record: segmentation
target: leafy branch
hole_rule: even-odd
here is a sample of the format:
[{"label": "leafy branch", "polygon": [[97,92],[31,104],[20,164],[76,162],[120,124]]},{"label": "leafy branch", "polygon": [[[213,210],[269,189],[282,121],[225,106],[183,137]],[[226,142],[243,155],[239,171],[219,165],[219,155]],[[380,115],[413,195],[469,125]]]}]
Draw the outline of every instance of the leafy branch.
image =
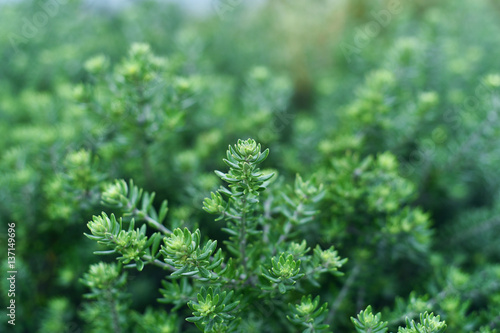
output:
[{"label": "leafy branch", "polygon": [[[249,238],[260,233],[257,229],[258,220],[254,213],[259,202],[259,193],[266,189],[273,174],[264,174],[258,167],[268,156],[269,150],[261,151],[261,145],[251,139],[246,140],[238,140],[237,144],[228,148],[224,162],[231,169],[226,173],[214,171],[221,179],[229,183],[229,188],[222,187],[216,193],[212,193],[210,198],[205,198],[203,210],[213,214],[220,214],[219,219],[225,218],[227,222],[227,227],[222,229],[230,235],[229,240],[226,244],[229,251],[237,257],[242,267],[244,276],[248,278],[249,274],[248,260],[249,262],[248,244]],[[228,197],[227,202],[223,199],[222,194]]]}]

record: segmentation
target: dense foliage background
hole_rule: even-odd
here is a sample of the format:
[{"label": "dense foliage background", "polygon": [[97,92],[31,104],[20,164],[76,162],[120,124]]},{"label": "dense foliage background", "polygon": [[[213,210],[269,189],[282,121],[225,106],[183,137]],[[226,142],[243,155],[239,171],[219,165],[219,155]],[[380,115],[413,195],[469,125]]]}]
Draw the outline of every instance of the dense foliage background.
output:
[{"label": "dense foliage background", "polygon": [[[271,168],[279,175],[274,192],[278,194],[299,175],[326,189],[313,223],[303,230],[309,244],[333,245],[347,261],[344,277],[324,278],[316,293],[335,308],[330,322],[333,332],[354,332],[350,319],[370,304],[396,330],[406,316],[416,318],[421,311],[433,311],[446,321],[449,332],[496,332],[500,324],[500,117],[500,3],[495,0],[342,1],[334,0],[311,1],[269,0],[250,6],[241,1],[212,0],[209,12],[195,15],[178,6],[160,1],[137,1],[109,8],[98,1],[44,0],[0,4],[0,211],[2,245],[7,242],[7,223],[16,222],[17,326],[8,326],[3,314],[0,331],[19,332],[81,332],[100,331],[91,324],[100,317],[85,305],[87,289],[80,281],[90,264],[115,258],[95,257],[96,244],[83,236],[88,221],[103,210],[99,195],[115,179],[133,179],[138,186],[156,194],[157,204],[169,200],[168,226],[197,227],[213,239],[225,239],[213,217],[202,210],[203,199],[221,185],[213,169],[224,170],[223,158],[228,145],[251,136],[271,152],[262,168]],[[152,309],[165,313],[169,307],[156,302],[165,272],[147,266],[142,273],[130,269],[127,288],[131,307],[139,319],[129,318],[130,331],[153,331],[144,327],[134,329]],[[1,246],[2,276],[0,299],[6,305],[8,284],[3,274],[7,271],[6,245]],[[193,327],[181,320],[181,328]]]}]

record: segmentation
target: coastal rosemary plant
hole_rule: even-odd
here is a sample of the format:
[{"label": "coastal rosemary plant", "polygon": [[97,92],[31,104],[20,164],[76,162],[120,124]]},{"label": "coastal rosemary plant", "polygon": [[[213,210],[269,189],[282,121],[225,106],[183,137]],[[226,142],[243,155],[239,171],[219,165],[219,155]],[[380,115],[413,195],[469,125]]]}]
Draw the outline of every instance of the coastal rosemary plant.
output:
[{"label": "coastal rosemary plant", "polygon": [[[190,331],[189,322],[203,332],[275,332],[280,331],[329,332],[330,309],[328,303],[320,302],[320,283],[324,274],[336,277],[344,275],[340,270],[348,260],[338,254],[332,244],[327,249],[316,243],[313,251],[301,234],[320,212],[316,209],[325,196],[325,189],[314,179],[305,182],[298,174],[293,187],[275,189],[266,195],[265,191],[279,183],[274,172],[260,169],[260,164],[266,160],[270,150],[262,151],[261,145],[249,138],[229,147],[223,160],[229,168],[228,172],[215,171],[218,177],[226,183],[204,200],[202,209],[217,216],[215,221],[228,236],[222,244],[201,235],[200,228],[192,231],[185,227],[170,230],[165,222],[168,210],[167,202],[163,200],[158,210],[153,206],[155,194],[146,192],[129,182],[118,180],[108,185],[102,194],[103,204],[118,211],[118,215],[103,212],[88,223],[90,233],[85,235],[108,249],[95,254],[115,254],[118,264],[94,264],[81,281],[93,291],[85,296],[96,301],[87,305],[87,314],[91,313],[92,307],[106,310],[108,316],[98,321],[118,332],[124,331],[128,320],[126,295],[121,290],[126,282],[125,268],[135,268],[141,272],[147,264],[165,270],[159,302],[169,305],[157,318],[159,327],[166,324],[165,332]],[[400,328],[398,332],[423,332],[442,333],[447,325],[432,314],[421,314],[420,323],[407,320],[405,328]],[[357,332],[387,332],[387,323],[380,321],[380,314],[373,315],[369,307],[352,320]]]},{"label": "coastal rosemary plant", "polygon": [[[353,331],[442,331],[462,333],[497,333],[500,326],[500,172],[500,106],[500,78],[497,51],[500,47],[500,7],[497,0],[401,1],[401,12],[388,17],[387,10],[399,1],[343,1],[302,2],[293,0],[266,1],[252,8],[250,2],[213,0],[214,7],[228,9],[194,17],[169,1],[146,0],[104,9],[104,1],[21,0],[2,2],[0,15],[2,62],[0,66],[0,193],[0,243],[7,241],[7,225],[16,225],[16,326],[1,320],[0,332],[80,333],[89,332],[189,332],[209,329],[246,332]],[[228,143],[247,137],[253,137],[271,153],[259,165],[223,155]],[[0,286],[2,304],[10,304],[9,282],[3,274]],[[239,179],[249,171],[256,183],[240,185]],[[12,257],[2,250],[0,260],[5,268]],[[97,264],[93,252],[110,253]],[[86,227],[89,219],[95,234]]]}]

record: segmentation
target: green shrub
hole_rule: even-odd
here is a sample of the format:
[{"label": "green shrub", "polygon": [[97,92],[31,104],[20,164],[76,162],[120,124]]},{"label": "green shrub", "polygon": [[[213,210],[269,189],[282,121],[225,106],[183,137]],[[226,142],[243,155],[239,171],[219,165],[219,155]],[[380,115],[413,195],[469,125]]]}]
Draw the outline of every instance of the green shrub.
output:
[{"label": "green shrub", "polygon": [[[8,244],[15,227],[16,325],[1,321],[0,332],[187,332],[191,331],[282,332],[443,332],[497,332],[500,322],[499,177],[500,136],[498,124],[500,74],[496,52],[500,47],[499,5],[493,0],[393,1],[310,2],[270,0],[255,6],[236,1],[214,0],[207,14],[196,15],[175,4],[148,0],[110,8],[97,1],[27,0],[0,4],[0,98],[0,196],[1,244]],[[5,248],[0,256],[3,269],[0,287],[2,304],[9,304],[11,284],[5,275],[13,257]]]}]

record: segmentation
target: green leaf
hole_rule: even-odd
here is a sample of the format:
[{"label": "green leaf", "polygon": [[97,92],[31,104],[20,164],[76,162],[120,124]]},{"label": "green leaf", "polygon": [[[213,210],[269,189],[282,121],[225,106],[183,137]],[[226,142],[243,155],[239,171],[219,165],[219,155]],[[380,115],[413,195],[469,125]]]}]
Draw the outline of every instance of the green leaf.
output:
[{"label": "green leaf", "polygon": [[168,212],[168,203],[165,199],[160,206],[158,221],[161,225],[165,219],[166,216]]},{"label": "green leaf", "polygon": [[142,271],[144,267],[144,263],[143,261],[139,259],[139,260],[136,261],[136,266],[138,271]]}]

